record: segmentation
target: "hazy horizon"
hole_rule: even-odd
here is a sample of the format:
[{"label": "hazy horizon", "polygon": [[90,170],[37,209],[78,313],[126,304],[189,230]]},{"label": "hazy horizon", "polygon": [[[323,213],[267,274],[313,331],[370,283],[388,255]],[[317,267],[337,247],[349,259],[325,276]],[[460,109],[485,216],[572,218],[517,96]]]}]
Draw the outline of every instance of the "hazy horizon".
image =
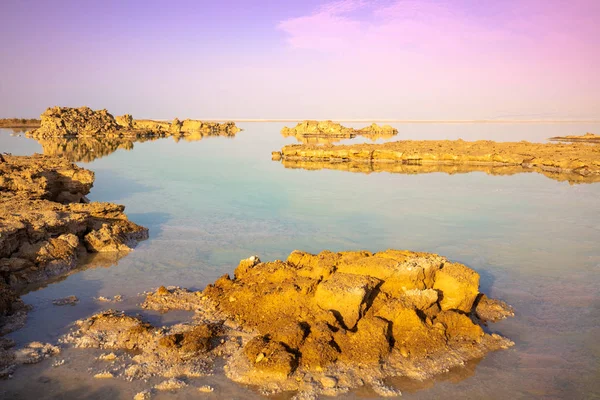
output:
[{"label": "hazy horizon", "polygon": [[0,118],[39,116],[48,106],[89,106],[94,109],[106,108],[115,115],[130,113],[136,118],[272,119],[403,120],[600,120],[600,75],[595,71],[600,63],[600,1],[590,0],[510,0],[492,3],[469,0],[374,0],[308,1],[296,2],[227,0],[222,2],[180,1],[172,4],[156,1],[110,1],[99,3],[66,0],[59,3],[38,1],[3,2],[0,6],[3,22],[0,28],[0,43],[6,56],[0,65]]}]

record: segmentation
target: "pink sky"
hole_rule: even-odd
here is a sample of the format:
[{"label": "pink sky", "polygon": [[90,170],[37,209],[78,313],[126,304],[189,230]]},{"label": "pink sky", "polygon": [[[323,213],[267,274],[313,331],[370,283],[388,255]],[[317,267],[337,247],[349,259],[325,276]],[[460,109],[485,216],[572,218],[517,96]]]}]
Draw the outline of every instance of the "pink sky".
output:
[{"label": "pink sky", "polygon": [[0,29],[0,45],[14,56],[0,64],[3,79],[0,83],[0,116],[34,116],[50,105],[89,105],[95,108],[107,108],[115,114],[130,112],[139,117],[258,118],[512,119],[600,118],[600,0],[507,0],[503,1],[447,0],[430,1],[358,0],[289,2],[229,0],[222,3],[182,1],[169,6],[160,2],[111,2],[93,9],[70,0],[45,10],[45,3],[32,1],[0,6],[0,12],[9,19],[29,15],[27,22],[5,24]]}]

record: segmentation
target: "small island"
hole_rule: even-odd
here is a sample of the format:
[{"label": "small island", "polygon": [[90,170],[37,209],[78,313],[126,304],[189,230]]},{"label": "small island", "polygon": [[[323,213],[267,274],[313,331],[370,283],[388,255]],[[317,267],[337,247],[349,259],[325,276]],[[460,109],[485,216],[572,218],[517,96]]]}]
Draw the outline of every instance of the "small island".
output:
[{"label": "small island", "polygon": [[102,312],[78,322],[75,331],[65,336],[64,341],[78,348],[96,348],[111,351],[113,359],[119,360],[111,370],[109,377],[144,380],[161,377],[166,380],[139,394],[140,398],[162,388],[185,386],[188,378],[210,375],[218,367],[233,381],[258,387],[262,393],[298,392],[298,398],[315,398],[321,395],[337,395],[367,384],[379,395],[398,395],[399,391],[383,383],[387,377],[400,376],[423,380],[496,350],[505,349],[513,345],[512,341],[495,333],[486,333],[481,325],[513,316],[512,308],[502,301],[491,299],[479,292],[479,276],[474,270],[435,254],[398,250],[378,252],[359,251],[308,253],[294,250],[285,261],[261,262],[257,255],[241,261],[232,277],[225,275],[201,291],[162,286],[147,295],[141,307],[155,311],[187,310],[196,313],[190,321],[167,327],[156,327],[137,316],[114,310]]},{"label": "small island", "polygon": [[272,153],[272,159],[292,168],[319,169],[325,168],[364,172],[384,171],[414,173],[444,171],[465,172],[483,170],[496,171],[500,174],[512,174],[522,172],[539,172],[553,179],[566,180],[572,183],[587,182],[600,182],[600,147],[583,144],[546,144],[525,142],[497,142],[484,140],[469,142],[460,140],[432,140],[418,141],[410,140],[391,142],[380,144],[332,145],[321,146],[309,145],[289,145]]},{"label": "small island", "polygon": [[374,140],[380,137],[387,138],[392,137],[398,133],[397,129],[387,125],[380,126],[374,123],[371,125],[361,129],[357,129],[345,127],[338,123],[328,120],[324,121],[306,120],[299,123],[293,128],[284,127],[281,132],[284,137],[294,136],[301,142],[305,143],[313,141],[314,138],[321,138],[325,139],[330,143],[336,140],[340,140],[344,139],[353,138],[360,135],[370,138]]},{"label": "small island", "polygon": [[131,115],[127,114],[116,118],[105,109],[95,111],[87,107],[72,108],[68,107],[53,107],[46,110],[41,116],[41,122],[39,128],[27,132],[27,136],[37,139],[41,139],[61,137],[91,137],[114,138],[166,137],[170,136],[183,137],[199,133],[208,135],[233,136],[241,130],[232,122],[219,123],[188,119],[181,121],[176,118],[171,122],[147,120],[135,120]]},{"label": "small island", "polygon": [[550,141],[571,142],[577,142],[596,143],[600,143],[600,135],[594,134],[589,132],[584,135],[576,135],[558,136],[549,138]]}]

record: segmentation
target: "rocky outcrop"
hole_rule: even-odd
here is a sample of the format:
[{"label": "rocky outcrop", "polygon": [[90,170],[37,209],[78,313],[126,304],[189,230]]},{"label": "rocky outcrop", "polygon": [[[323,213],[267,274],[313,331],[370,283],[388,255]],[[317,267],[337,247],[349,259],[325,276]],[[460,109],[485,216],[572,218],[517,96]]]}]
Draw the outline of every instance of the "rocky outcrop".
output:
[{"label": "rocky outcrop", "polygon": [[63,159],[37,155],[28,157],[4,155],[0,158],[0,377],[9,377],[18,364],[38,362],[59,352],[55,346],[35,342],[18,350],[13,349],[14,343],[1,336],[22,327],[25,322],[28,307],[19,298],[16,290],[27,284],[43,282],[49,278],[70,273],[78,266],[78,260],[89,253],[104,252],[127,252],[139,241],[147,238],[147,229],[130,222],[123,212],[124,206],[107,203],[90,203],[86,197],[93,184],[94,174]]},{"label": "rocky outcrop", "polygon": [[494,174],[510,174],[522,172],[537,172],[558,180],[565,180],[571,183],[591,183],[600,181],[600,147],[583,144],[549,144],[522,142],[504,142],[482,141],[468,142],[461,140],[445,141],[400,141],[381,144],[367,144],[328,146],[294,145],[284,146],[280,152],[271,154],[274,160],[281,160],[286,167],[295,168],[318,169],[323,168],[345,170],[357,172],[371,172],[384,171],[404,173],[442,172],[455,173],[484,170]]},{"label": "rocky outcrop", "polygon": [[356,137],[358,135],[368,136],[374,140],[380,137],[391,137],[397,134],[397,129],[388,125],[380,126],[374,123],[367,127],[361,129],[357,129],[345,127],[338,123],[328,120],[324,121],[306,120],[299,123],[293,128],[284,127],[281,132],[284,137],[294,136],[303,143],[308,143],[315,142],[315,138],[326,138],[331,142],[336,139],[339,140]]},{"label": "rocky outcrop", "polygon": [[46,110],[41,116],[41,127],[32,132],[33,136],[49,137],[66,136],[89,136],[102,135],[117,131],[121,129],[120,125],[116,122],[114,118],[106,109],[94,111],[87,107],[74,108],[64,107],[53,107]]},{"label": "rocky outcrop", "polygon": [[87,107],[74,108],[62,107],[53,107],[45,111],[41,116],[41,126],[37,129],[27,132],[28,136],[40,141],[63,139],[90,139],[136,141],[172,136],[177,140],[181,138],[193,137],[192,141],[207,136],[233,136],[241,130],[232,122],[219,123],[185,119],[182,123],[176,118],[173,122],[146,120],[134,120],[130,114],[114,117],[105,110],[94,111]]},{"label": "rocky outcrop", "polygon": [[600,135],[594,134],[589,132],[584,135],[572,135],[552,137],[548,139],[551,141],[568,142],[575,142],[596,143],[600,143]]},{"label": "rocky outcrop", "polygon": [[170,132],[175,135],[180,134],[203,133],[224,136],[233,136],[241,130],[236,126],[234,122],[227,122],[223,123],[213,122],[207,122],[199,120],[194,120],[188,119],[181,121],[176,119],[171,123]]},{"label": "rocky outcrop", "polygon": [[[115,118],[105,110],[94,111],[87,107],[74,108],[62,107],[53,107],[43,112],[40,128],[27,132],[27,136],[31,137],[39,141],[45,148],[55,148],[44,154],[57,154],[62,153],[61,146],[81,147],[86,154],[81,159],[96,155],[84,149],[91,146],[85,142],[100,142],[102,146],[112,149],[123,148],[133,148],[133,142],[151,140],[166,137],[173,137],[177,142],[181,139],[192,141],[199,140],[207,136],[233,136],[241,130],[232,122],[219,123],[186,119],[182,122],[176,118],[173,122],[146,120],[134,120],[130,113]],[[82,140],[82,146],[73,145],[73,139]],[[68,159],[75,161],[80,161],[76,155]],[[98,154],[106,154],[105,151]]]},{"label": "rocky outcrop", "polygon": [[[112,310],[78,322],[79,328],[64,339],[75,346],[109,349],[125,360],[112,373],[127,379],[155,376],[185,378],[210,373],[223,362],[214,362],[222,356],[225,361],[224,373],[235,382],[259,386],[264,393],[299,391],[299,398],[314,398],[319,395],[336,395],[363,384],[370,384],[377,393],[399,393],[383,384],[384,379],[391,376],[425,379],[493,351],[511,346],[511,341],[496,334],[485,333],[479,321],[493,321],[514,315],[512,309],[503,302],[490,299],[479,293],[479,275],[470,268],[434,254],[389,250],[379,253],[360,251],[335,253],[327,251],[315,255],[295,250],[285,261],[263,262],[256,256],[241,261],[232,279],[227,274],[201,292],[171,287],[149,293],[142,307],[165,312],[175,309],[195,310],[193,323],[157,328],[137,318]],[[132,350],[136,356],[126,359]]]},{"label": "rocky outcrop", "polygon": [[0,278],[12,287],[43,281],[52,276],[59,275],[76,268],[78,258],[87,253],[99,252],[128,251],[140,240],[147,238],[147,230],[126,219],[123,206],[107,203],[90,203],[85,196],[92,187],[94,176],[92,172],[78,167],[65,160],[38,155],[23,157],[5,155],[0,165]]}]

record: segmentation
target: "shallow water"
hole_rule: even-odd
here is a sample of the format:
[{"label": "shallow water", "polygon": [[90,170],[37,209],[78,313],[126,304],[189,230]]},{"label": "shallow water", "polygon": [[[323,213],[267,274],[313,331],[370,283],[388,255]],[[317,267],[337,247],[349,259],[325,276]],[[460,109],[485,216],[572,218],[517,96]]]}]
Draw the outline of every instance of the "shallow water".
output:
[{"label": "shallow water", "polygon": [[[496,177],[482,173],[405,175],[388,173],[360,174],[330,170],[310,171],[286,168],[270,159],[272,151],[297,140],[280,136],[281,123],[239,123],[245,130],[233,138],[213,137],[187,143],[166,139],[134,144],[131,150],[122,149],[81,165],[94,171],[97,177],[89,199],[124,204],[131,220],[150,228],[150,239],[140,244],[134,252],[118,260],[102,260],[81,271],[24,295],[24,301],[34,306],[25,328],[10,335],[21,345],[34,340],[55,342],[73,321],[109,307],[137,311],[137,294],[160,285],[176,285],[200,289],[225,273],[232,273],[239,260],[258,253],[262,260],[284,259],[294,248],[308,251],[364,249],[374,251],[396,248],[439,253],[480,272],[483,292],[514,305],[517,316],[489,327],[517,342],[511,350],[496,352],[429,382],[389,381],[403,390],[405,398],[553,398],[586,399],[600,396],[600,184],[569,185],[535,173]],[[143,382],[129,383],[117,380],[93,380],[85,370],[92,364],[86,351],[67,351],[59,356],[66,364],[54,369],[50,361],[20,368],[11,381],[0,382],[0,398],[60,398],[129,399],[145,387]],[[600,124],[398,124],[399,135],[391,140],[406,139],[525,140],[543,142],[551,136],[600,132]],[[0,129],[0,150],[22,155],[43,151],[36,141]],[[196,380],[216,387],[213,397],[243,398],[258,397],[257,393],[216,376]],[[81,299],[77,306],[54,307],[51,300],[74,294]],[[148,315],[153,321],[168,324],[185,315]],[[96,301],[94,297],[124,295],[124,303],[109,304]],[[156,397],[196,398],[198,393],[191,389]],[[344,397],[378,397],[366,387]],[[365,137],[339,143],[370,142]]]}]

